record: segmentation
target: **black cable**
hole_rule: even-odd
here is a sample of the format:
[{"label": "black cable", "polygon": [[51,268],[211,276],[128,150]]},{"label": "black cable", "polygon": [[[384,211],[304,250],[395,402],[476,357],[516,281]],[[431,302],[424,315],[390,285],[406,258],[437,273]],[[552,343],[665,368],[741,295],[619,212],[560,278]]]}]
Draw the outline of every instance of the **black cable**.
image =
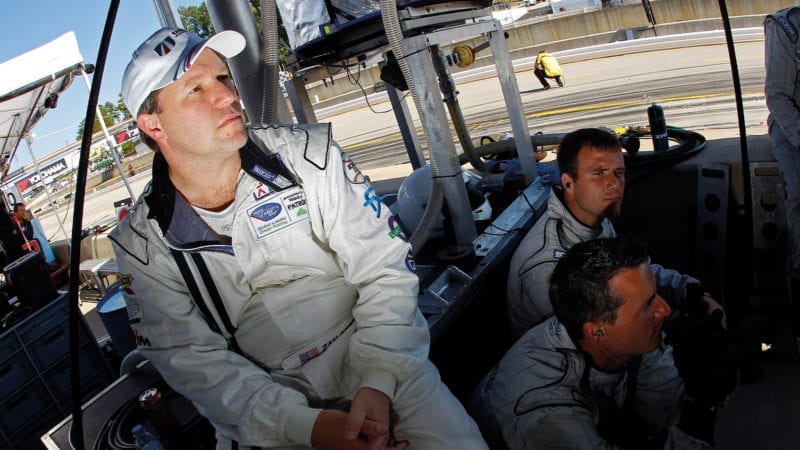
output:
[{"label": "black cable", "polygon": [[70,374],[72,409],[72,424],[70,430],[70,440],[76,450],[85,450],[83,431],[79,350],[79,323],[81,316],[78,297],[80,274],[80,258],[82,224],[90,148],[92,140],[92,127],[89,125],[94,123],[102,79],[112,32],[119,6],[119,0],[111,0],[98,52],[84,124],[83,136],[76,180],[76,193],[74,202],[69,275],[69,320]]},{"label": "black cable", "polygon": [[[743,100],[738,66],[732,34],[730,21],[725,0],[719,0],[719,4],[725,35],[735,94],[741,151],[742,171],[744,190],[744,216],[748,219],[744,221],[746,229],[747,236],[753,236],[752,203],[751,183],[750,168],[745,123]],[[745,252],[742,256],[743,261],[749,261],[751,268],[753,263],[752,250],[752,245],[745,245]]]},{"label": "black cable", "polygon": [[[135,449],[131,430],[133,425],[147,421],[146,415],[139,406],[137,398],[131,398],[116,410],[103,425],[95,441],[93,450],[106,450]],[[205,418],[195,411],[195,414],[184,423],[180,423],[180,429],[173,429],[169,435],[160,435],[159,439],[165,447],[175,449],[193,449],[194,443],[201,439],[201,435],[204,430],[202,427],[207,423]],[[162,397],[161,401],[167,407],[173,400],[183,398],[161,379],[153,385],[161,392]]]},{"label": "black cable", "polygon": [[698,133],[673,126],[667,126],[667,133],[669,137],[679,142],[679,145],[671,147],[668,151],[647,153],[639,153],[635,155],[625,154],[626,182],[629,186],[666,167],[676,164],[697,154],[706,147],[706,138]]}]

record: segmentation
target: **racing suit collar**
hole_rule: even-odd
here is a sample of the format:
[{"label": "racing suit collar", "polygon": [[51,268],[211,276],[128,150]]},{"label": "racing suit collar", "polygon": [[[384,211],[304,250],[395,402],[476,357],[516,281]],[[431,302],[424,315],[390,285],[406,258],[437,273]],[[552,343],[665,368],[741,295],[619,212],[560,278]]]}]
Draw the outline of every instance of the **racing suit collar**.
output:
[{"label": "racing suit collar", "polygon": [[161,229],[162,233],[166,233],[171,221],[175,203],[176,191],[174,186],[169,178],[168,171],[168,164],[160,151],[156,151],[153,159],[152,168],[151,194],[144,199],[149,207],[148,219],[155,219]]},{"label": "racing suit collar", "polygon": [[[188,214],[195,214],[191,207],[177,192],[169,176],[169,164],[160,152],[156,152],[153,159],[151,192],[145,199],[149,208],[148,219],[155,219],[167,240],[176,245],[200,245],[204,243],[217,243],[212,231],[172,222],[174,217],[184,217]],[[239,150],[242,169],[256,179],[267,184],[275,191],[282,190],[297,184],[293,177],[283,164],[278,154],[270,154],[258,147],[251,139]]]}]

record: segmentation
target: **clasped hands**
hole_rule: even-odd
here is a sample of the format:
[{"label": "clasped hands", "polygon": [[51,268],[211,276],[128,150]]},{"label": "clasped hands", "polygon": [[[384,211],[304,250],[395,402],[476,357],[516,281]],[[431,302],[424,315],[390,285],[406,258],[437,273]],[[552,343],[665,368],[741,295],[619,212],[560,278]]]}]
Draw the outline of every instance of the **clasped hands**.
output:
[{"label": "clasped hands", "polygon": [[393,436],[392,431],[396,416],[391,410],[391,401],[385,394],[372,388],[362,387],[353,398],[349,412],[331,409],[323,410],[317,418],[312,431],[312,446],[324,450],[405,450],[408,445],[408,441],[396,441]]}]

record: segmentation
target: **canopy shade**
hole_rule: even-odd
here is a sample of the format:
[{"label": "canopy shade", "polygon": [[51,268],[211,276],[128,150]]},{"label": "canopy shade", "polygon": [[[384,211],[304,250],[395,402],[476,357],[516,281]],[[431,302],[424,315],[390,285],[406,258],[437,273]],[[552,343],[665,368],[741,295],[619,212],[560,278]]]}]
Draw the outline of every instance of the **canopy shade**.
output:
[{"label": "canopy shade", "polygon": [[69,87],[73,79],[73,73],[83,65],[83,58],[79,50],[75,34],[71,31],[42,46],[0,64],[0,166],[2,170],[0,181],[4,179],[19,143],[38,122],[50,108],[56,108],[58,96]]}]

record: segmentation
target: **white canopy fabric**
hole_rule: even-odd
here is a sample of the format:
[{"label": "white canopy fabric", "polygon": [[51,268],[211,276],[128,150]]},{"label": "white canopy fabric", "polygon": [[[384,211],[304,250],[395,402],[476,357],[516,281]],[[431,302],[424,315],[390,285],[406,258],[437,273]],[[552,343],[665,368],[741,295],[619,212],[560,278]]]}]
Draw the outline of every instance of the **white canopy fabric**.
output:
[{"label": "white canopy fabric", "polygon": [[0,64],[0,166],[2,170],[0,181],[4,179],[19,143],[44,115],[48,109],[56,107],[58,96],[69,87],[74,77],[73,72],[82,66],[83,58],[79,50],[75,34],[71,31],[42,46]]}]

